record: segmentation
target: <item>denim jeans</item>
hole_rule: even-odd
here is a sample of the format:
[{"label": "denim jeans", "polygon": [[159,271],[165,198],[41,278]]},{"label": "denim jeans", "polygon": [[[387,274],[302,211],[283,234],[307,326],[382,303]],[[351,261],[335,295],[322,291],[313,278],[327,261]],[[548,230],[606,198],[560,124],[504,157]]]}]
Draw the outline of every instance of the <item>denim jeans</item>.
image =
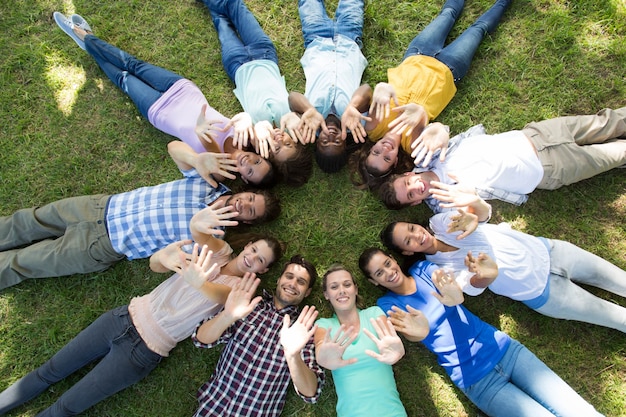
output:
[{"label": "denim jeans", "polygon": [[248,9],[242,0],[202,0],[209,9],[220,42],[222,54],[222,62],[225,70],[230,79],[234,82],[236,73],[240,66],[248,62],[259,59],[270,60],[278,64],[278,56],[275,48],[271,40],[265,33],[254,16]]},{"label": "denim jeans", "polygon": [[626,297],[626,272],[613,264],[568,242],[548,239],[551,247],[550,256],[550,293],[547,303],[535,310],[547,316],[590,323],[616,329],[626,333],[626,308],[607,300],[597,297],[576,284],[579,283],[592,286]]},{"label": "denim jeans", "polygon": [[524,346],[516,340],[512,340],[510,346],[502,359],[492,371],[480,380],[463,391],[472,402],[488,415],[494,417],[534,417],[577,416],[593,417],[601,415],[565,382]]},{"label": "denim jeans", "polygon": [[494,31],[512,0],[499,0],[456,39],[448,45],[444,47],[445,40],[462,11],[464,4],[464,0],[447,0],[438,16],[422,31],[411,41],[403,59],[420,54],[430,56],[435,58],[449,67],[456,82],[465,76],[468,71],[475,53],[486,34]]},{"label": "denim jeans", "polygon": [[170,71],[142,61],[93,35],[86,35],[85,40],[86,50],[95,60],[111,81],[130,97],[142,115],[147,119],[149,109],[172,85],[183,77]]},{"label": "denim jeans", "polygon": [[304,44],[305,50],[316,37],[333,38],[340,34],[352,40],[362,48],[362,37],[364,6],[363,0],[340,0],[336,10],[334,20],[332,20],[328,17],[323,0],[299,0],[298,5],[304,40]]},{"label": "denim jeans", "polygon": [[89,408],[102,400],[139,381],[149,374],[161,361],[162,357],[148,348],[137,332],[129,315],[127,306],[122,306],[104,313],[89,326],[81,332],[42,366],[19,380],[0,394],[0,415],[26,402],[42,393],[51,385],[61,380],[90,363],[100,359],[99,363],[86,375],[66,392],[49,408],[39,413],[37,417],[52,416],[68,416],[77,414]]}]

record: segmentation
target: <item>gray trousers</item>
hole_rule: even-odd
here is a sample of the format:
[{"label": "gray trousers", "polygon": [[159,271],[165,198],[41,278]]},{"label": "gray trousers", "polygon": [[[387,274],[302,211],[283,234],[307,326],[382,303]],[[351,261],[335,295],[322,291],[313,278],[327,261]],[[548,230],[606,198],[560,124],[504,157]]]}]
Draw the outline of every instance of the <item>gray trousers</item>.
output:
[{"label": "gray trousers", "polygon": [[626,298],[626,272],[608,261],[568,242],[554,239],[547,239],[551,246],[550,255],[550,272],[549,279],[550,291],[548,301],[536,311],[547,316],[568,320],[574,320],[609,327],[626,333],[626,308],[614,302],[599,297],[588,291],[579,284],[597,287]]},{"label": "gray trousers", "polygon": [[530,123],[524,127],[523,131],[529,138],[534,145],[544,169],[544,176],[537,188],[551,190],[583,180],[617,167],[626,164],[626,107],[615,110],[604,109],[594,115],[570,116],[556,118],[543,121]]},{"label": "gray trousers", "polygon": [[105,224],[105,208],[110,195],[96,195],[69,198],[57,201],[38,208],[21,209],[10,216],[0,217],[0,289],[17,284],[28,278],[38,278],[64,276],[73,274],[103,271],[116,262],[125,258],[125,255],[117,253],[113,248]]}]

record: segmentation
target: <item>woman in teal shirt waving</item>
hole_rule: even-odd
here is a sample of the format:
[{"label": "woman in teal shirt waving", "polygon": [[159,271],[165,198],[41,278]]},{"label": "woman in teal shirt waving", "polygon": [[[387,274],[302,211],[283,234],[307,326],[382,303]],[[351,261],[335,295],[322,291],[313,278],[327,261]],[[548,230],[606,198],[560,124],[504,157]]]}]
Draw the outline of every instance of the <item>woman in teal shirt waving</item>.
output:
[{"label": "woman in teal shirt waving", "polygon": [[393,326],[382,310],[376,306],[362,310],[357,308],[358,290],[356,283],[350,272],[340,265],[335,265],[325,273],[322,283],[325,298],[330,302],[335,313],[332,318],[323,318],[316,321],[318,328],[315,334],[316,358],[319,364],[327,369],[331,370],[338,399],[336,410],[338,416],[361,416],[365,415],[395,417],[406,417],[406,412],[400,400],[391,366],[404,356],[404,347]]}]

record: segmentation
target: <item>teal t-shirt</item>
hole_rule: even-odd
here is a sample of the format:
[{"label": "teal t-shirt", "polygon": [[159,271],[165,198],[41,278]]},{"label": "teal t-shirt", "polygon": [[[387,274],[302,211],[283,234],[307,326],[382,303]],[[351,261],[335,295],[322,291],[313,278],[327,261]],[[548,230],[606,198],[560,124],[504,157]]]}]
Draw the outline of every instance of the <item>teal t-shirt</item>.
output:
[{"label": "teal t-shirt", "polygon": [[[338,400],[336,408],[338,417],[347,416],[369,416],[406,417],[407,415],[403,405],[400,400],[395,381],[392,366],[380,362],[365,353],[367,349],[378,352],[376,345],[361,329],[366,328],[375,335],[377,335],[369,319],[384,316],[384,312],[377,305],[363,310],[359,310],[359,315],[361,330],[357,338],[344,352],[343,359],[358,358],[358,362],[332,371],[333,378]],[[323,318],[316,321],[319,328],[330,329],[332,336],[341,326],[336,316],[331,318]]]},{"label": "teal t-shirt", "polygon": [[258,59],[246,63],[240,66],[235,75],[236,89],[233,91],[245,112],[250,115],[254,123],[265,120],[277,127],[280,127],[280,120],[283,115],[290,112],[288,101],[288,95],[284,78],[280,73],[278,66],[271,60]]}]

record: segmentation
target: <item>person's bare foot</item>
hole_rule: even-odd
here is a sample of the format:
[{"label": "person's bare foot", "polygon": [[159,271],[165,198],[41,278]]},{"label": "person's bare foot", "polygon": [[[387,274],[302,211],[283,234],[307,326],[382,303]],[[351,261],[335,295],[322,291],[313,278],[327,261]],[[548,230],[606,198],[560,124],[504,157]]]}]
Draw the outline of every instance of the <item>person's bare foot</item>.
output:
[{"label": "person's bare foot", "polygon": [[77,36],[80,40],[84,41],[85,36],[88,34],[92,34],[92,32],[88,31],[86,31],[83,29],[75,25],[73,25],[73,31]]}]

